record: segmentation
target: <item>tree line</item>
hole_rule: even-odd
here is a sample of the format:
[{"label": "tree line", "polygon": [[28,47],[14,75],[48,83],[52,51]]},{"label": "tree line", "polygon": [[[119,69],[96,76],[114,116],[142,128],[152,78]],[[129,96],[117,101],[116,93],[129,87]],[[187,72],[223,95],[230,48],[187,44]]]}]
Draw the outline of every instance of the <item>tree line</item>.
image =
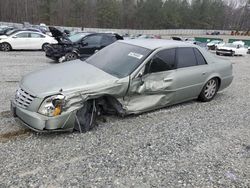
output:
[{"label": "tree line", "polygon": [[250,30],[250,9],[248,5],[239,7],[234,3],[226,3],[222,0],[150,0],[7,0],[0,0],[0,21],[17,22],[29,22],[34,24],[45,23],[49,25],[57,25],[83,27],[108,28],[148,29],[211,29]]}]

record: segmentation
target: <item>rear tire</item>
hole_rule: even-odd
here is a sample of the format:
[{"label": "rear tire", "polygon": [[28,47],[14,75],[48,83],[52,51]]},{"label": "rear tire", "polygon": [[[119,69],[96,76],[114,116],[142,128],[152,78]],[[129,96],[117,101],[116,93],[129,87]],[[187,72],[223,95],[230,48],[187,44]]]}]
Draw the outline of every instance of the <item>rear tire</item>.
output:
[{"label": "rear tire", "polygon": [[1,50],[7,52],[12,50],[12,48],[10,44],[8,43],[2,43],[1,46]]},{"label": "rear tire", "polygon": [[217,78],[213,78],[211,79],[206,83],[201,92],[198,98],[200,101],[204,102],[208,102],[212,100],[215,96],[216,95],[219,88],[219,83]]},{"label": "rear tire", "polygon": [[78,58],[77,54],[73,52],[69,52],[71,53],[67,53],[65,56],[66,61],[70,61],[75,60]]}]

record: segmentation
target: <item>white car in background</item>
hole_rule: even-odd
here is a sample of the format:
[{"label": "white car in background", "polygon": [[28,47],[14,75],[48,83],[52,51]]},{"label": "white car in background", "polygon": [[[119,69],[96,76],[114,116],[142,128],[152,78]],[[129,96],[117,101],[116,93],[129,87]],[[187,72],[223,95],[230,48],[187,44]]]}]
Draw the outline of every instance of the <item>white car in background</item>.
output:
[{"label": "white car in background", "polygon": [[42,33],[38,32],[21,30],[22,31],[13,32],[8,35],[6,35],[0,36],[0,48],[2,51],[19,50],[44,50],[47,44],[56,44],[57,42],[54,38]]},{"label": "white car in background", "polygon": [[211,50],[216,50],[216,48],[217,48],[226,44],[221,40],[213,40],[207,43],[207,45],[208,49]]},{"label": "white car in background", "polygon": [[226,44],[223,46],[217,48],[216,53],[218,55],[223,55],[238,56],[242,56],[247,54],[248,50],[244,45],[244,42],[240,41],[234,41],[236,42]]}]

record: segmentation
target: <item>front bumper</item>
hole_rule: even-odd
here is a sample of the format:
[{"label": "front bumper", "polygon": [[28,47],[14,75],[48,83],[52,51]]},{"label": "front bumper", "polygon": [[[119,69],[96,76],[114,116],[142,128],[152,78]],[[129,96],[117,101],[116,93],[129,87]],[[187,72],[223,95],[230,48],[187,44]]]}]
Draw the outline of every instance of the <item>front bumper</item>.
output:
[{"label": "front bumper", "polygon": [[62,131],[72,131],[74,126],[75,120],[75,112],[73,112],[65,113],[59,116],[54,117],[50,117],[44,116],[36,112],[32,112],[27,110],[20,107],[13,101],[11,101],[11,110],[13,114],[14,117],[23,125],[37,132],[41,132]]},{"label": "front bumper", "polygon": [[63,52],[63,50],[56,49],[52,47],[48,46],[47,48],[46,46],[45,53],[46,57],[47,57],[53,60],[57,60],[66,54],[67,53]]}]

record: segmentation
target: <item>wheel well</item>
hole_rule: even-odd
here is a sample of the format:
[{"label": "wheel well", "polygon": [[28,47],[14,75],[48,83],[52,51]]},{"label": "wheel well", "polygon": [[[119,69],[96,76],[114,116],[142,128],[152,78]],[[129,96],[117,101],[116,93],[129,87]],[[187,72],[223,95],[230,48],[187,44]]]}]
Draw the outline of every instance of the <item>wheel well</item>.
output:
[{"label": "wheel well", "polygon": [[6,44],[10,45],[11,49],[12,48],[11,44],[7,42],[4,42],[0,44]]},{"label": "wheel well", "polygon": [[10,43],[6,42],[4,42],[0,44],[0,51],[1,49],[1,45],[6,44],[8,44],[10,46],[10,50],[12,50],[13,49]]},{"label": "wheel well", "polygon": [[215,77],[213,78],[217,79],[218,83],[218,90],[220,88],[221,84],[221,79],[219,77]]},{"label": "wheel well", "polygon": [[42,46],[50,44],[46,42],[45,44],[44,42]]},{"label": "wheel well", "polygon": [[98,116],[105,115],[119,115],[123,116],[125,113],[124,108],[123,110],[122,106],[117,99],[111,96],[101,96],[101,97],[89,99],[90,100],[85,101],[83,106],[79,109],[78,109],[76,113],[76,117],[74,129],[77,130],[82,133],[82,132],[86,132],[92,129],[96,126],[98,125],[96,121],[98,117]]},{"label": "wheel well", "polygon": [[96,98],[92,98],[87,100],[87,101],[91,101],[95,100],[95,102],[99,109],[101,109],[102,113],[101,114],[117,115],[124,116],[125,114],[125,110],[123,108],[121,103],[114,97],[110,95],[104,95]]},{"label": "wheel well", "polygon": [[80,56],[78,52],[74,50],[74,51],[68,53],[73,53],[77,55],[77,57],[81,57]]}]

